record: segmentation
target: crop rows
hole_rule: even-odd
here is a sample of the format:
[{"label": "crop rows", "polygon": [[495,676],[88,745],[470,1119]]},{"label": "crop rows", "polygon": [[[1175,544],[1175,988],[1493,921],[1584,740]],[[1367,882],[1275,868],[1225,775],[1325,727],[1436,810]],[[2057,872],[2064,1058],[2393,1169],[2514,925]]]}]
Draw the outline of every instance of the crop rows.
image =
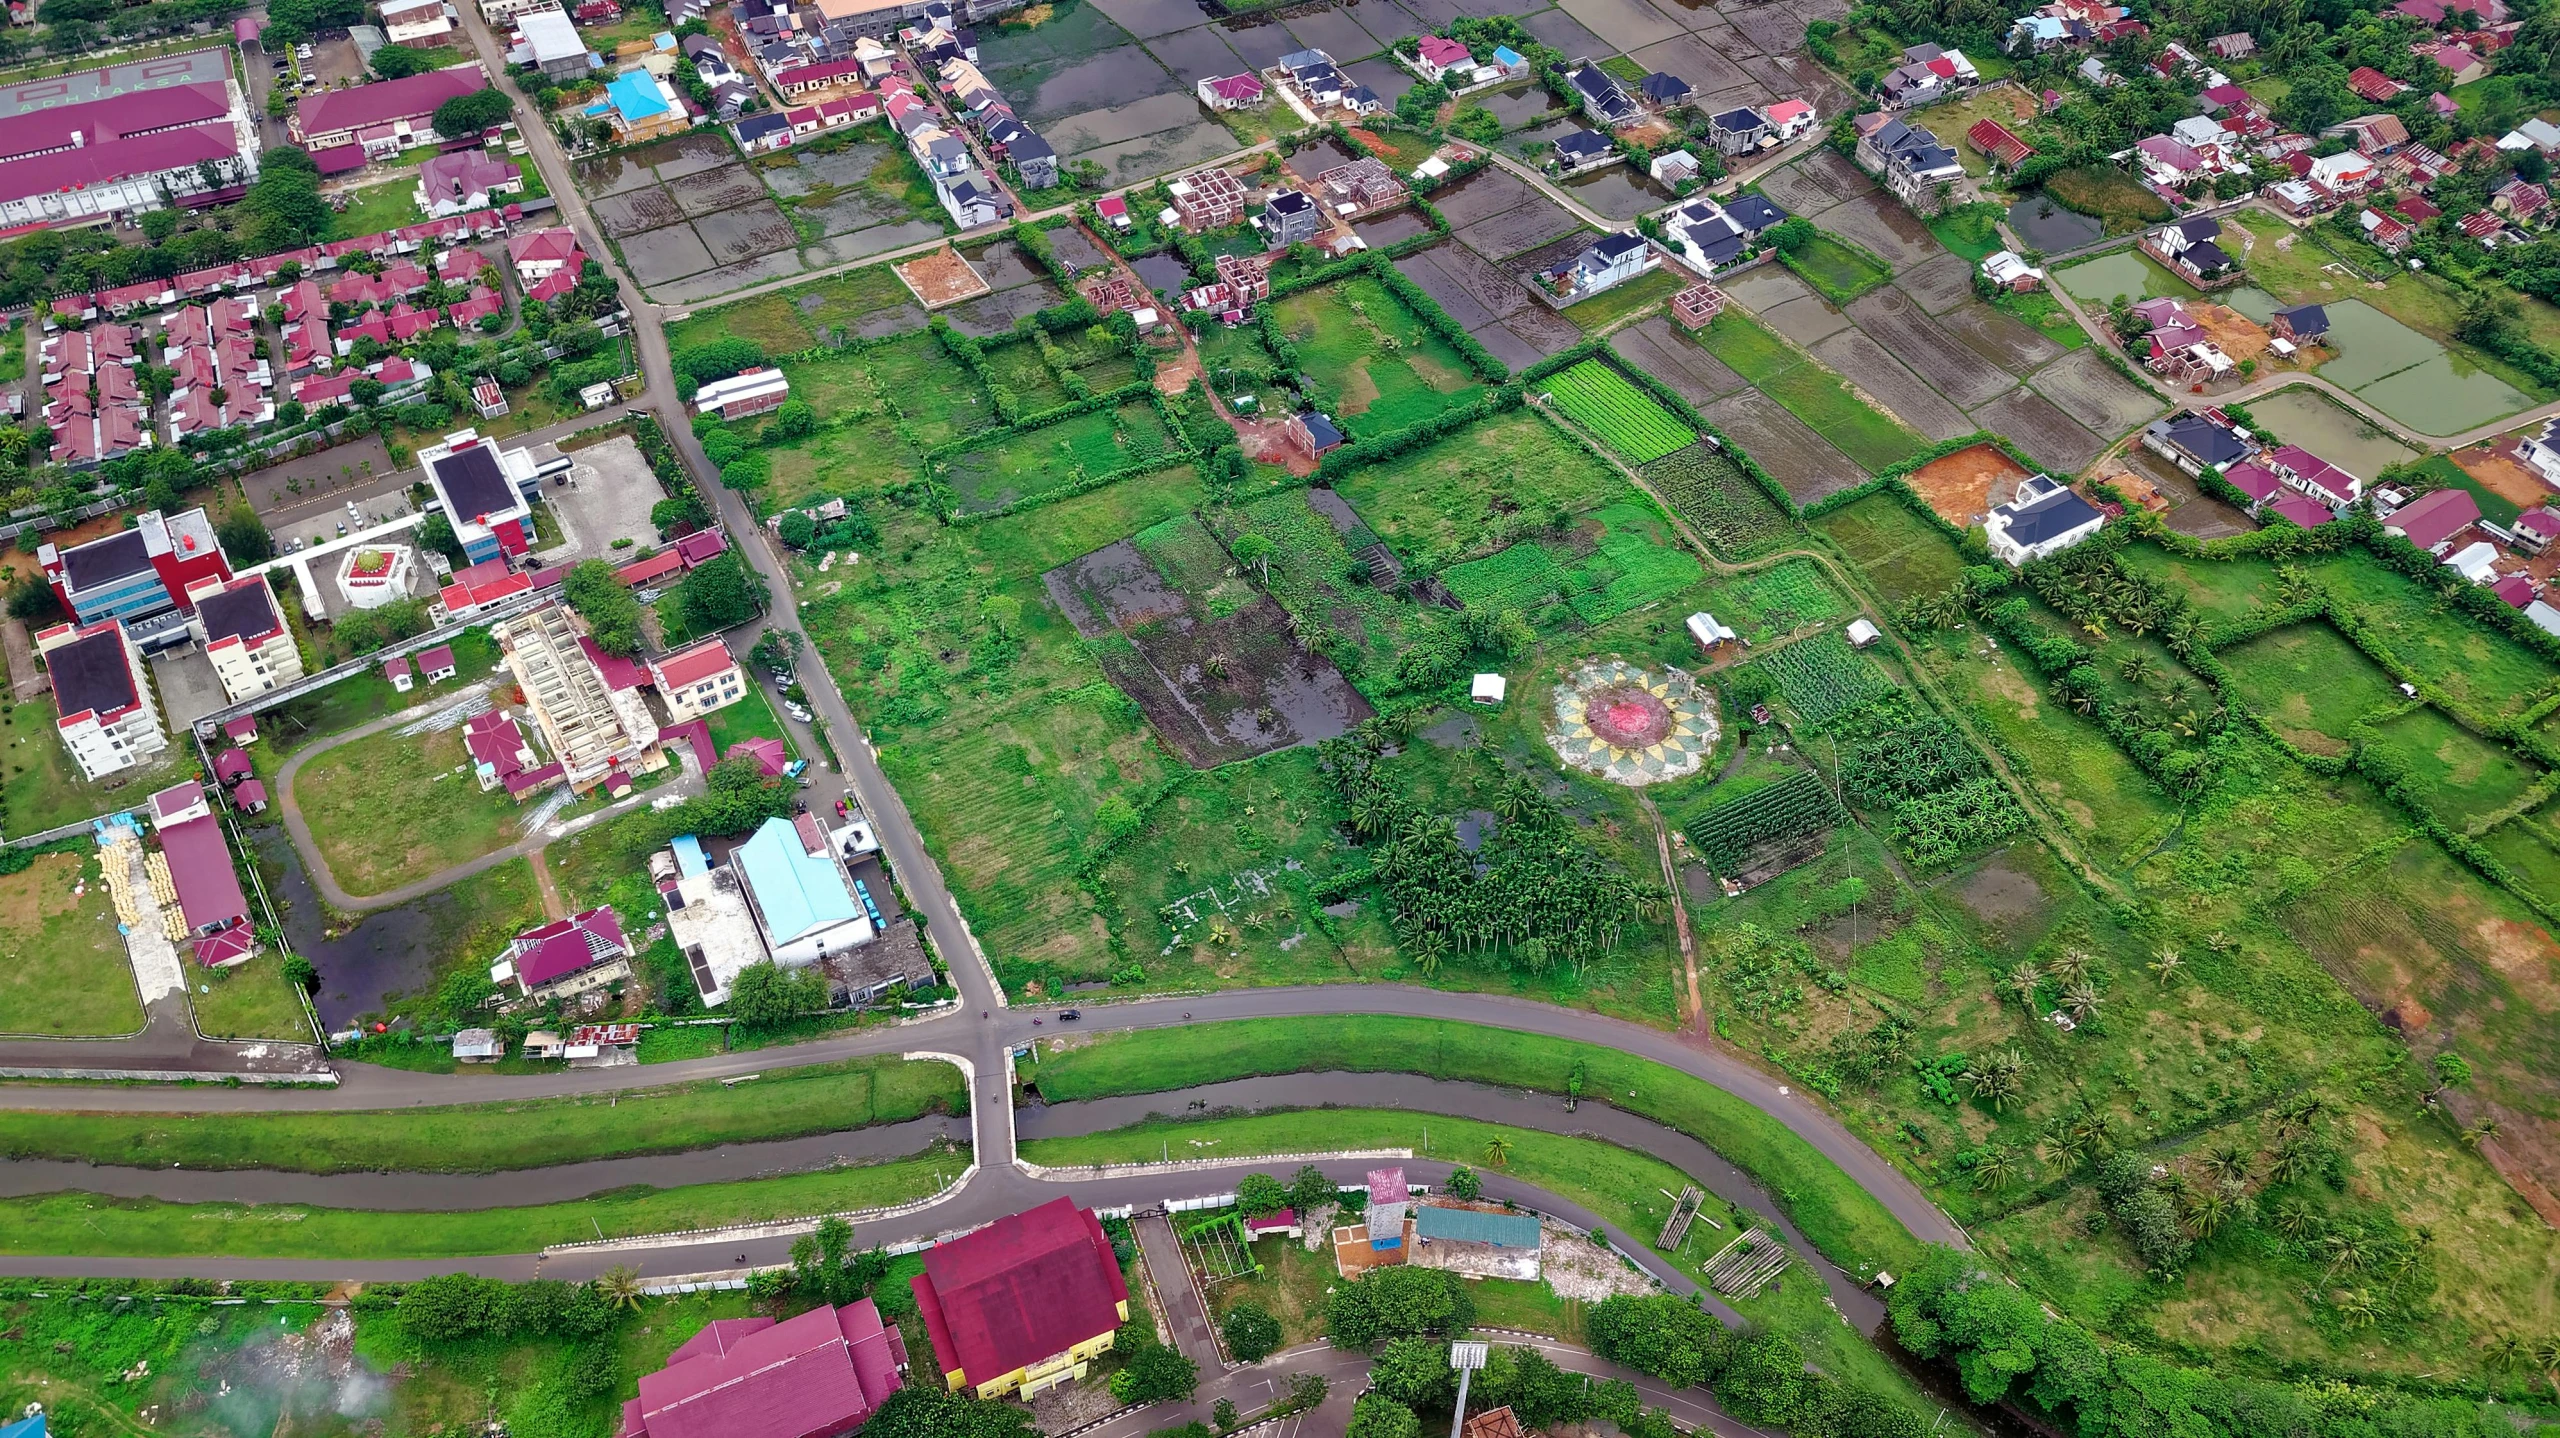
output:
[{"label": "crop rows", "polygon": [[1742,632],[1756,642],[1788,633],[1801,625],[1833,619],[1846,612],[1847,606],[1813,561],[1796,557],[1729,585],[1726,590],[1739,610],[1727,622],[1753,624]]},{"label": "crop rows", "polygon": [[1843,715],[1852,712],[1889,692],[1893,685],[1836,631],[1823,633],[1781,649],[1760,660],[1786,703],[1793,709],[1808,730],[1818,732]]},{"label": "crop rows", "polygon": [[1695,442],[1696,434],[1664,407],[1617,372],[1596,359],[1577,364],[1547,380],[1547,389],[1565,416],[1588,429],[1630,463],[1640,465],[1656,461]]},{"label": "crop rows", "polygon": [[1707,809],[1690,820],[1685,830],[1694,848],[1710,868],[1729,877],[1753,850],[1769,843],[1786,841],[1836,825],[1846,817],[1827,784],[1812,770],[1797,770],[1783,779],[1752,791],[1737,800]]},{"label": "crop rows", "polygon": [[1449,568],[1440,577],[1449,590],[1471,609],[1517,608],[1534,620],[1561,622],[1562,615],[1540,615],[1552,595],[1569,607],[1575,619],[1595,625],[1678,592],[1697,582],[1703,570],[1695,557],[1659,542],[1660,518],[1650,507],[1632,502],[1605,507],[1592,515],[1605,530],[1593,553],[1567,562],[1541,541],[1520,541],[1490,556]]},{"label": "crop rows", "polygon": [[1678,515],[1696,528],[1719,554],[1735,559],[1752,557],[1775,547],[1792,527],[1788,516],[1719,448],[1703,441],[1684,447],[1642,466],[1641,474]]}]

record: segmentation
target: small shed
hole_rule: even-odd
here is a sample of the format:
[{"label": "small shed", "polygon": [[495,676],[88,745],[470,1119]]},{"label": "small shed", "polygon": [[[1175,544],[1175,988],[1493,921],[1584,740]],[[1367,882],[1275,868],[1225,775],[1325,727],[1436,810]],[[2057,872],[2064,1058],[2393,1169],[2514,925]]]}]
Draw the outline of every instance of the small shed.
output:
[{"label": "small shed", "polygon": [[242,813],[253,814],[264,812],[269,806],[268,794],[262,782],[253,777],[240,783],[231,793],[232,802],[236,810]]},{"label": "small shed", "polygon": [[229,748],[217,754],[214,761],[214,772],[218,781],[227,785],[234,784],[250,776],[252,772],[251,761],[245,751],[237,748]]},{"label": "small shed", "polygon": [[522,1051],[527,1059],[546,1060],[558,1060],[565,1056],[565,1042],[557,1032],[545,1030],[527,1032]]},{"label": "small shed", "polygon": [[401,693],[409,692],[415,686],[411,661],[405,656],[395,655],[382,665],[383,672],[395,691]]},{"label": "small shed", "polygon": [[1737,633],[1710,613],[1701,611],[1691,614],[1686,621],[1688,631],[1703,650],[1711,652],[1724,643],[1735,642],[1738,638]]},{"label": "small shed", "polygon": [[1474,703],[1490,706],[1500,706],[1507,696],[1507,680],[1503,675],[1492,673],[1479,673],[1474,676],[1471,688],[1471,698]]},{"label": "small shed", "polygon": [[416,657],[416,663],[429,683],[439,683],[455,678],[459,670],[453,649],[448,645],[439,645],[420,652]]},{"label": "small shed", "polygon": [[1861,616],[1847,625],[1846,636],[1855,647],[1864,648],[1875,644],[1881,637],[1880,630],[1869,620]]},{"label": "small shed", "polygon": [[453,1057],[460,1062],[473,1063],[495,1062],[504,1056],[504,1045],[494,1030],[486,1028],[462,1029],[454,1035],[452,1046]]},{"label": "small shed", "polygon": [[257,728],[254,716],[243,715],[226,722],[223,727],[226,737],[235,745],[245,745],[257,741]]},{"label": "small shed", "polygon": [[1247,1217],[1243,1221],[1248,1239],[1256,1239],[1277,1235],[1295,1239],[1303,1237],[1303,1226],[1293,1208],[1285,1207],[1274,1212],[1257,1217]]}]

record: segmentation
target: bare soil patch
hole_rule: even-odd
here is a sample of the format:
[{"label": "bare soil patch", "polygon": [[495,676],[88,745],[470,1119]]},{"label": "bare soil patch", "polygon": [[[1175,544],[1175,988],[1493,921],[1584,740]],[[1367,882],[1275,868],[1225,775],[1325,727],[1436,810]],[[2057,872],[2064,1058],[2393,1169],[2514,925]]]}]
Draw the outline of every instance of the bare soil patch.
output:
[{"label": "bare soil patch", "polygon": [[1942,517],[1962,528],[1980,521],[1991,506],[2013,495],[2017,483],[2029,473],[1994,445],[1977,444],[1931,462],[1908,476],[1913,489]]},{"label": "bare soil patch", "polygon": [[957,252],[947,247],[894,266],[893,270],[928,309],[935,309],[989,293],[992,287]]},{"label": "bare soil patch", "polygon": [[2536,472],[2513,456],[2513,438],[2503,438],[2492,445],[2476,446],[2454,452],[2452,458],[2457,466],[2488,489],[2509,501],[2528,508],[2539,506],[2553,498],[2553,491]]}]

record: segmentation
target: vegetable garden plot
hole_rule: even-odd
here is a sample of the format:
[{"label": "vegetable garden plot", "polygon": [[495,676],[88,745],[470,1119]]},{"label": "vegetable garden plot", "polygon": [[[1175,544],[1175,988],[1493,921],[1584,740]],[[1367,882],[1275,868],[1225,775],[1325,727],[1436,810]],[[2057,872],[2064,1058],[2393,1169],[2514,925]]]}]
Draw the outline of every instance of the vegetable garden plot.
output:
[{"label": "vegetable garden plot", "polygon": [[1812,560],[1796,558],[1720,586],[1710,600],[1719,618],[1739,629],[1742,635],[1756,643],[1782,636],[1804,625],[1831,620],[1849,612],[1850,608]]},{"label": "vegetable garden plot", "polygon": [[1149,402],[1139,398],[1113,409],[1089,411],[1034,430],[1004,436],[981,448],[967,450],[938,466],[957,496],[959,509],[967,513],[993,510],[1048,491],[1070,488],[1091,478],[1173,458],[1182,451]]},{"label": "vegetable garden plot", "polygon": [[1690,818],[1684,829],[1692,845],[1711,869],[1730,878],[1746,867],[1755,854],[1824,832],[1847,819],[1829,786],[1813,770],[1801,769],[1775,783],[1754,789],[1729,803],[1711,804]]},{"label": "vegetable garden plot", "polygon": [[1514,608],[1549,627],[1574,620],[1592,626],[1681,591],[1699,580],[1703,569],[1695,558],[1669,546],[1658,515],[1642,504],[1627,502],[1607,506],[1588,517],[1604,531],[1587,554],[1571,554],[1568,541],[1540,540],[1519,542],[1491,556],[1443,571],[1442,582],[1469,608]]},{"label": "vegetable garden plot", "polygon": [[1641,465],[1640,474],[1683,520],[1694,526],[1720,555],[1736,559],[1751,557],[1775,547],[1792,529],[1792,521],[1742,470],[1734,460],[1712,444],[1700,441]]},{"label": "vegetable garden plot", "polygon": [[1582,362],[1546,380],[1546,390],[1562,412],[1633,464],[1648,464],[1696,442],[1696,433],[1663,406],[1616,371],[1595,359]]},{"label": "vegetable garden plot", "polygon": [[1819,732],[1835,720],[1883,696],[1893,688],[1889,680],[1837,632],[1825,632],[1779,650],[1760,660],[1787,705],[1794,710],[1809,732]]},{"label": "vegetable garden plot", "polygon": [[1840,735],[1850,743],[1843,756],[1842,784],[1850,800],[1864,809],[1891,813],[1893,840],[1911,863],[1920,868],[1937,868],[2026,830],[2029,821],[2013,795],[1990,774],[1978,753],[1955,726],[1937,715],[1918,711],[1903,696],[1897,695],[1843,720]]}]

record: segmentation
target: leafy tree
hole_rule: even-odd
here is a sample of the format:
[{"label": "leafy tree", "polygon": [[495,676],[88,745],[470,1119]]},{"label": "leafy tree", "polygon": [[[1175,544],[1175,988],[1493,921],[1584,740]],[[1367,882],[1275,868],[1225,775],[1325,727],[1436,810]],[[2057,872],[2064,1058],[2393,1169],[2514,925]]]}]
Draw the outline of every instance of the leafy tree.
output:
[{"label": "leafy tree", "polygon": [[1712,1387],[1729,1413],[1746,1423],[1790,1427],[1807,1415],[1815,1384],[1806,1372],[1804,1353],[1790,1338],[1765,1330],[1748,1335],[1735,1345],[1732,1358]]},{"label": "leafy tree", "polygon": [[2449,1050],[2437,1054],[2432,1061],[2432,1066],[2437,1079],[2448,1087],[2460,1086],[2469,1082],[2473,1076],[2471,1066],[2459,1053]]},{"label": "leafy tree", "polygon": [[433,66],[424,53],[399,44],[386,44],[377,49],[371,58],[370,64],[375,76],[384,79],[402,78],[424,72]]},{"label": "leafy tree", "polygon": [[641,607],[632,590],[617,577],[612,566],[599,558],[582,561],[570,570],[563,584],[563,593],[571,607],[583,618],[596,645],[607,654],[627,657],[638,654],[642,640]]},{"label": "leafy tree", "polygon": [[679,589],[679,604],[689,626],[695,633],[726,629],[751,620],[766,609],[771,594],[761,577],[750,572],[735,551],[719,555],[696,568]]},{"label": "leafy tree", "polygon": [[1732,1336],[1714,1316],[1667,1293],[1643,1296],[1613,1295],[1587,1311],[1586,1328],[1593,1350],[1603,1357],[1681,1389],[1711,1382],[1720,1374],[1730,1355]]},{"label": "leafy tree", "polygon": [[1265,584],[1269,582],[1270,561],[1279,552],[1276,543],[1267,537],[1259,534],[1246,534],[1236,540],[1231,551],[1239,563],[1257,568]]},{"label": "leafy tree", "polygon": [[778,438],[793,438],[807,436],[817,428],[817,418],[812,407],[805,402],[796,399],[787,401],[777,408],[768,427],[768,434]]},{"label": "leafy tree", "polygon": [[1447,1181],[1446,1187],[1451,1195],[1464,1201],[1475,1201],[1481,1197],[1482,1189],[1481,1178],[1470,1168],[1462,1165],[1453,1169]]},{"label": "leafy tree", "polygon": [[1435,82],[1425,81],[1412,86],[1396,101],[1395,114],[1406,124],[1425,129],[1434,127],[1440,107],[1450,99],[1450,92],[1445,85]]},{"label": "leafy tree", "polygon": [[1449,128],[1452,133],[1481,145],[1491,146],[1500,142],[1503,132],[1502,122],[1493,112],[1480,103],[1469,101],[1462,105],[1452,118]]},{"label": "leafy tree", "polygon": [[247,504],[239,504],[230,509],[215,528],[217,541],[235,567],[249,567],[273,557],[274,543],[266,525]]},{"label": "leafy tree", "polygon": [[814,542],[817,531],[816,521],[806,511],[794,510],[782,516],[778,524],[777,535],[784,545],[795,550],[805,550]]},{"label": "leafy tree", "polygon": [[1279,1181],[1270,1175],[1256,1172],[1243,1176],[1237,1184],[1237,1208],[1247,1218],[1260,1218],[1289,1206],[1289,1193]]},{"label": "leafy tree", "polygon": [[1199,1375],[1197,1364],[1174,1349],[1151,1338],[1127,1354],[1124,1367],[1110,1379],[1111,1392],[1123,1405],[1172,1400],[1187,1400],[1196,1389]]},{"label": "leafy tree", "polygon": [[306,992],[316,992],[320,985],[320,975],[309,959],[299,954],[288,955],[281,966],[281,974],[288,983]]},{"label": "leafy tree", "polygon": [[768,960],[743,967],[732,982],[728,1007],[731,1018],[749,1029],[771,1028],[805,1013],[824,1008],[828,998],[826,978],[813,967],[785,971]]},{"label": "leafy tree", "polygon": [[673,356],[674,368],[702,385],[732,376],[765,363],[766,356],[763,348],[751,340],[730,337],[688,347]]},{"label": "leafy tree", "polygon": [[1212,1406],[1212,1420],[1220,1433],[1232,1431],[1240,1421],[1240,1415],[1233,1399],[1221,1397]]},{"label": "leafy tree", "polygon": [[663,539],[671,531],[681,526],[690,525],[697,528],[708,526],[711,518],[709,511],[698,496],[689,492],[656,502],[651,511],[651,522]]},{"label": "leafy tree", "polygon": [[1409,1266],[1373,1269],[1359,1280],[1336,1286],[1328,1296],[1326,1308],[1331,1342],[1343,1348],[1367,1349],[1386,1339],[1423,1334],[1449,1334],[1472,1324],[1476,1308],[1461,1279],[1450,1271]]},{"label": "leafy tree", "polygon": [[240,202],[247,241],[256,250],[294,249],[310,244],[326,233],[334,215],[320,192],[318,170],[305,151],[288,145],[266,151],[260,160],[260,173]]},{"label": "leafy tree", "polygon": [[1375,1392],[1358,1398],[1348,1425],[1346,1438],[1419,1438],[1421,1427],[1419,1418],[1413,1409]]},{"label": "leafy tree", "polygon": [[1230,1353],[1238,1363],[1255,1363],[1279,1349],[1284,1333],[1276,1318],[1260,1307],[1247,1303],[1240,1303],[1230,1310],[1221,1321],[1221,1332]]},{"label": "leafy tree", "polygon": [[398,1312],[401,1326],[411,1336],[427,1344],[456,1343],[495,1332],[508,1286],[503,1281],[462,1273],[434,1276],[409,1286],[401,1296]]},{"label": "leafy tree", "polygon": [[1581,1421],[1591,1416],[1593,1397],[1591,1387],[1581,1375],[1565,1372],[1540,1349],[1508,1345],[1495,1348],[1476,1384],[1487,1405],[1510,1406],[1524,1426],[1543,1429]]},{"label": "leafy tree", "polygon": [[464,558],[463,548],[447,514],[439,510],[428,514],[414,532],[421,548],[441,554],[458,563]]},{"label": "leafy tree", "polygon": [[1425,1337],[1396,1338],[1384,1347],[1373,1364],[1370,1376],[1374,1390],[1397,1402],[1416,1409],[1439,1409],[1454,1400],[1455,1376],[1449,1364],[1449,1343]]},{"label": "leafy tree", "polygon": [[1781,222],[1768,232],[1767,239],[1782,255],[1799,255],[1818,238],[1818,230],[1812,222],[1798,215]]},{"label": "leafy tree", "polygon": [[492,87],[467,94],[454,96],[437,105],[430,122],[438,134],[449,139],[460,139],[476,136],[507,121],[512,113],[512,104],[504,92]]},{"label": "leafy tree", "polygon": [[332,623],[336,637],[354,653],[366,654],[426,631],[429,626],[425,600],[413,598],[394,602],[369,610],[352,610],[341,615]]},{"label": "leafy tree", "polygon": [[892,1392],[864,1424],[864,1438],[1040,1438],[1028,1408],[951,1392],[937,1385],[902,1387]]},{"label": "leafy tree", "polygon": [[1314,1210],[1334,1205],[1338,1200],[1339,1192],[1334,1182],[1316,1165],[1308,1164],[1302,1166],[1293,1177],[1289,1190],[1289,1201],[1303,1220],[1307,1220]]},{"label": "leafy tree", "polygon": [[350,387],[350,398],[357,406],[368,407],[376,404],[389,387],[377,379],[366,377],[352,381]]}]

